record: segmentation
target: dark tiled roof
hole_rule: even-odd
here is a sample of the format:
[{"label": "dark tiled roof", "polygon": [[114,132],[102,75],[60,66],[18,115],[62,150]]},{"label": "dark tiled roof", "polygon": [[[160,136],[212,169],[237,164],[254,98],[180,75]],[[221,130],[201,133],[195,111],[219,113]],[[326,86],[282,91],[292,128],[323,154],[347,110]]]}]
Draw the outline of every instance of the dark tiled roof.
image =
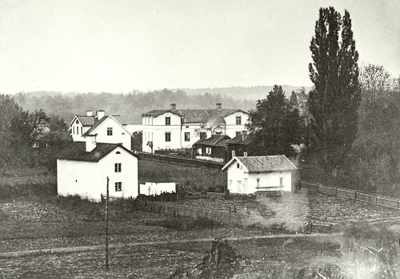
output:
[{"label": "dark tiled roof", "polygon": [[[248,134],[244,135],[242,134],[240,134],[238,135],[229,141],[228,144],[241,144],[248,145],[252,141],[250,136]],[[243,139],[244,136],[244,141]]]},{"label": "dark tiled roof", "polygon": [[168,112],[171,113],[181,116],[177,110],[171,111],[173,110],[152,110],[146,113],[142,114],[142,117],[149,116],[157,117],[158,116]]},{"label": "dark tiled roof", "polygon": [[282,171],[293,170],[297,169],[295,165],[284,155],[274,155],[272,156],[260,156],[238,157],[234,158],[229,162],[225,165],[223,169],[226,169],[230,165],[236,160],[240,161],[248,170],[250,173],[259,172]]},{"label": "dark tiled roof", "polygon": [[99,126],[107,119],[109,118],[109,116],[105,116],[107,115],[103,116],[100,120],[96,121],[96,123],[87,131],[83,134],[83,136],[88,135],[89,135]]},{"label": "dark tiled roof", "polygon": [[76,116],[80,122],[81,122],[83,126],[90,126],[94,125],[95,121],[95,117],[93,116]]},{"label": "dark tiled roof", "polygon": [[216,146],[226,146],[228,142],[231,138],[229,136],[225,135],[214,135],[209,138],[205,139],[201,139],[193,144],[195,145],[199,145]]},{"label": "dark tiled roof", "polygon": [[66,145],[58,157],[58,159],[63,159],[77,161],[84,161],[97,162],[99,161],[116,148],[120,147],[124,149],[131,154],[136,157],[133,153],[130,152],[120,144],[98,143],[96,144],[96,148],[90,152],[86,152],[86,142],[73,142]]},{"label": "dark tiled roof", "polygon": [[[205,123],[213,119],[217,120],[227,116],[236,112],[240,112],[247,113],[239,109],[186,109],[184,110],[153,110],[143,114],[142,117],[149,116],[157,117],[158,116],[168,112],[173,113],[180,116],[184,119],[184,123]],[[220,123],[225,123],[223,122],[217,122]]]}]

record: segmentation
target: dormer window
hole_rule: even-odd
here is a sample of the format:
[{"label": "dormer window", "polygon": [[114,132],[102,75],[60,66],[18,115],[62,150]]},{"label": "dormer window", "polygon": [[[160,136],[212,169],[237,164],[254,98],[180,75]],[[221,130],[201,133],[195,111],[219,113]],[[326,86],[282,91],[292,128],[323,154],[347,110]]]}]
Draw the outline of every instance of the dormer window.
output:
[{"label": "dormer window", "polygon": [[171,117],[165,117],[165,125],[171,125]]},{"label": "dormer window", "polygon": [[75,120],[77,121],[75,123],[79,125],[79,120]]},{"label": "dormer window", "polygon": [[113,128],[112,127],[108,127],[107,130],[107,136],[112,136],[113,134]]}]

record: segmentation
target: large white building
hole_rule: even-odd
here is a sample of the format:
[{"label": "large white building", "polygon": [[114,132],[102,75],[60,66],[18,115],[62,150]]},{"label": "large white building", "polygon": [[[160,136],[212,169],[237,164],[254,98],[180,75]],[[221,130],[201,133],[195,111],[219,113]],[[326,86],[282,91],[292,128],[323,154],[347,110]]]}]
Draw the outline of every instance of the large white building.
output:
[{"label": "large white building", "polygon": [[155,150],[166,149],[170,149],[191,148],[194,143],[200,139],[209,137],[218,134],[227,135],[232,138],[246,130],[246,126],[249,116],[248,112],[238,109],[222,109],[221,103],[217,103],[216,109],[188,109],[180,110],[176,109],[176,104],[171,104],[171,108],[167,110],[153,110],[143,114],[142,119],[143,134],[142,149],[145,152],[149,152],[154,153]]},{"label": "large white building", "polygon": [[125,126],[118,121],[116,116],[109,115],[105,115],[105,112],[103,110],[99,110],[95,116],[92,111],[87,111],[87,115],[75,116],[70,123],[69,128],[70,129],[72,138],[74,142],[84,142],[86,136],[96,136],[96,141],[100,143],[112,143],[117,144],[119,143],[129,150],[131,150],[131,133],[127,130]]},{"label": "large white building", "polygon": [[57,159],[57,190],[59,195],[63,196],[74,195],[78,195],[89,200],[100,201],[102,195],[106,197],[107,181],[108,177],[109,193],[110,196],[116,198],[134,198],[138,196],[139,185],[138,184],[138,157],[120,144],[97,143],[95,137],[87,136],[85,142],[74,142],[65,148],[62,153]]}]

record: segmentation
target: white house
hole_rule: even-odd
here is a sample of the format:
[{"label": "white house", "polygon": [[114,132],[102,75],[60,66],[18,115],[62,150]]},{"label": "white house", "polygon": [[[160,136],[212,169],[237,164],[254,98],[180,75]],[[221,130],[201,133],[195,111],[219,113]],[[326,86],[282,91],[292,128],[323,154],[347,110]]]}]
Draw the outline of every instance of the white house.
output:
[{"label": "white house", "polygon": [[109,196],[119,198],[134,198],[138,196],[138,157],[120,144],[100,143],[96,143],[96,137],[86,136],[86,142],[73,142],[63,150],[62,154],[57,159],[57,186],[58,194],[62,196],[77,195],[90,200],[100,201],[101,195],[106,196],[107,178],[109,179]]},{"label": "white house", "polygon": [[121,144],[130,151],[131,149],[131,133],[117,120],[117,116],[105,115],[105,112],[103,110],[99,110],[95,116],[92,111],[87,111],[87,115],[83,116],[76,115],[70,123],[69,128],[74,142],[84,142],[86,135],[92,136],[96,135],[96,141],[99,143],[108,143]]},{"label": "white house", "polygon": [[170,110],[153,110],[143,114],[142,117],[143,136],[142,149],[145,152],[149,152],[154,153],[155,150],[164,149],[170,149],[191,148],[194,143],[200,139],[207,138],[211,136],[220,134],[227,135],[232,138],[246,129],[246,123],[248,122],[249,114],[243,110],[237,109],[222,109],[221,103],[217,103],[216,109],[194,109],[176,110],[176,104],[171,104]]},{"label": "white house", "polygon": [[276,155],[272,156],[260,156],[238,157],[234,157],[221,169],[227,171],[227,188],[231,193],[250,194],[254,194],[257,192],[278,190],[283,191],[290,191],[293,189],[292,184],[292,173],[298,168],[284,155]]}]

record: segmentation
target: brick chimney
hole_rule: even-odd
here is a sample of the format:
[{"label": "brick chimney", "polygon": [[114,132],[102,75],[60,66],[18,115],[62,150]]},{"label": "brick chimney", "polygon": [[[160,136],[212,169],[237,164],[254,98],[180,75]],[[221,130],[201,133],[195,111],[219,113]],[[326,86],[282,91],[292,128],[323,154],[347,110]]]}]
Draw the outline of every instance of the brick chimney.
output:
[{"label": "brick chimney", "polygon": [[105,114],[105,111],[103,110],[98,110],[97,115],[97,119],[99,120],[103,118]]},{"label": "brick chimney", "polygon": [[222,110],[222,103],[216,103],[216,109],[220,111]]},{"label": "brick chimney", "polygon": [[171,111],[175,111],[176,109],[176,104],[174,103],[172,104],[171,105]]},{"label": "brick chimney", "polygon": [[90,152],[94,149],[95,149],[97,145],[96,142],[96,138],[97,134],[95,135],[87,135],[85,136],[86,146],[86,152]]},{"label": "brick chimney", "polygon": [[93,111],[91,110],[87,110],[86,112],[86,116],[93,116]]},{"label": "brick chimney", "polygon": [[244,141],[247,134],[247,132],[248,131],[244,130],[242,132],[242,141]]}]

